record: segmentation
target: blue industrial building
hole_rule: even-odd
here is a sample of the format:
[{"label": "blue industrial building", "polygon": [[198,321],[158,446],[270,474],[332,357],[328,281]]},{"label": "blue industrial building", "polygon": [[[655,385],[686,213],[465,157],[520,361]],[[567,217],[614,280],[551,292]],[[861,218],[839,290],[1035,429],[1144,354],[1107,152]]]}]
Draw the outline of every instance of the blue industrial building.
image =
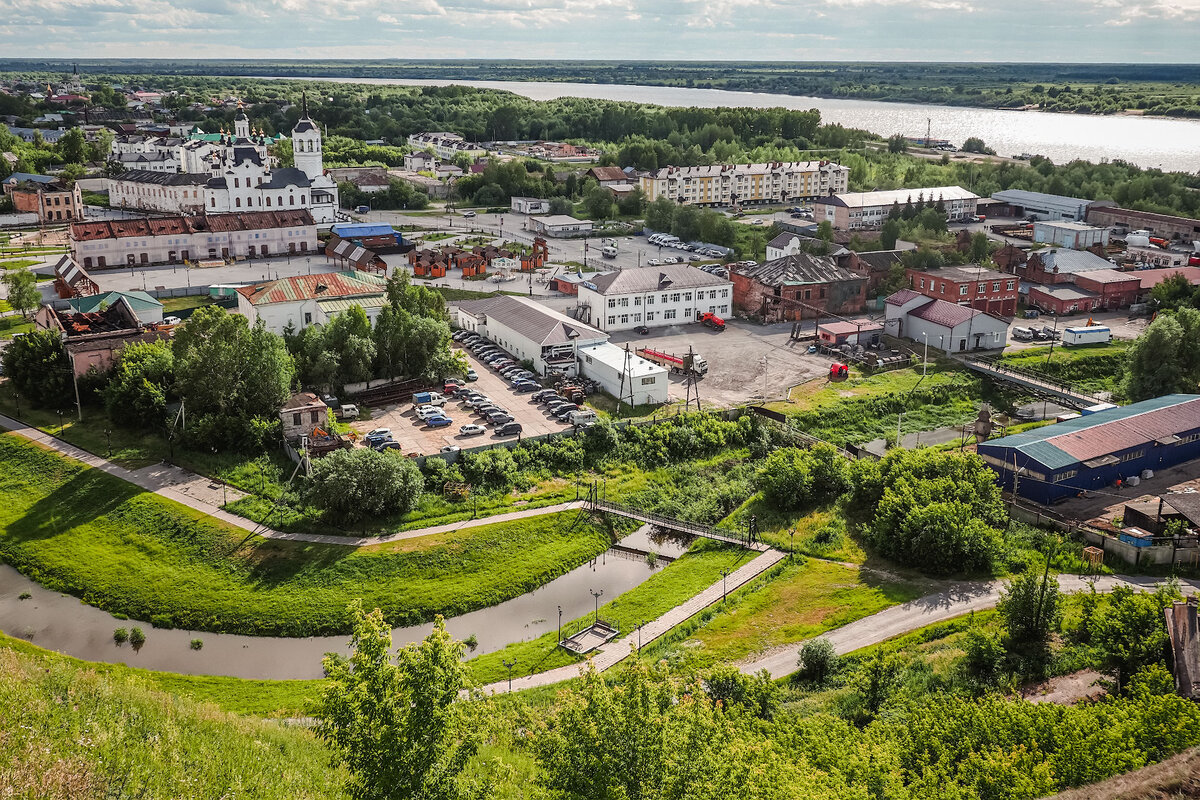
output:
[{"label": "blue industrial building", "polygon": [[999,475],[999,481],[1006,490],[1012,490],[1015,476],[1020,496],[1047,505],[1083,492],[1115,486],[1118,481],[1141,475],[1144,470],[1162,470],[1200,457],[1200,394],[1174,394],[1102,411],[979,444],[977,452]]}]

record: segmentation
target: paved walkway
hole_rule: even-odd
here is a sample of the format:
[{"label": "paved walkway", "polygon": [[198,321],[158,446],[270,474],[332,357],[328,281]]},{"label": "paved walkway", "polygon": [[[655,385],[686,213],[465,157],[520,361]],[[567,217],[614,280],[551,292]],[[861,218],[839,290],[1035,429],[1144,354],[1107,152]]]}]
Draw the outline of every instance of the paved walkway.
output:
[{"label": "paved walkway", "polygon": [[284,532],[269,528],[220,508],[227,492],[230,501],[246,496],[235,489],[223,487],[220,481],[195,474],[180,467],[166,464],[157,464],[134,470],[127,469],[12,418],[0,414],[0,426],[22,437],[152,492],[264,538],[296,542],[355,547],[371,546],[537,516],[578,509],[584,505],[580,500],[410,530],[384,536],[360,537]]},{"label": "paved walkway", "polygon": [[[1003,581],[962,582],[948,589],[882,611],[823,634],[834,646],[838,653],[845,654],[930,625],[969,613],[994,607],[998,602]],[[784,677],[796,671],[799,650],[803,641],[775,648],[738,664],[741,671],[750,675],[766,668],[773,678]],[[1097,591],[1108,592],[1119,584],[1149,591],[1161,581],[1157,578],[1134,576],[1102,576],[1095,579]],[[1062,574],[1057,576],[1061,590],[1068,592],[1088,590],[1088,583],[1082,576]],[[1200,592],[1200,581],[1182,581],[1185,587]]]},{"label": "paved walkway", "polygon": [[[725,591],[732,592],[765,572],[786,557],[785,553],[770,548],[727,576],[727,580],[720,580],[642,627],[640,638],[642,646],[647,646],[696,614],[721,600]],[[593,652],[588,658],[597,671],[605,671],[627,658],[637,648],[638,632],[630,631],[626,637],[616,640]],[[573,664],[533,675],[512,679],[512,691],[516,691],[550,685],[578,677],[585,665]],[[509,692],[509,682],[504,680],[481,687],[486,694],[505,693]]]}]

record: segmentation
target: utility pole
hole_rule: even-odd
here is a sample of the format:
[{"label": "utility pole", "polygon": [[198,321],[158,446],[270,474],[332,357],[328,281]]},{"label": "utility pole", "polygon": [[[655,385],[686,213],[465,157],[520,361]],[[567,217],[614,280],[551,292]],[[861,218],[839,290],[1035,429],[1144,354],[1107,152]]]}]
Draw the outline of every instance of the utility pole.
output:
[{"label": "utility pole", "polygon": [[558,605],[558,631],[557,638],[556,647],[561,646],[562,641],[561,630],[562,613],[562,609],[561,605]]}]

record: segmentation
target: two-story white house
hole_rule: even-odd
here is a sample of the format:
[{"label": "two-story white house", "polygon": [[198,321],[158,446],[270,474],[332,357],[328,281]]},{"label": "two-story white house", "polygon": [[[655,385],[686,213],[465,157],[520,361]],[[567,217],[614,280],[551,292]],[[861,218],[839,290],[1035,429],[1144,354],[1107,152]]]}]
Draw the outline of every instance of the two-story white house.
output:
[{"label": "two-story white house", "polygon": [[686,264],[677,264],[621,270],[604,274],[578,284],[579,305],[586,309],[584,320],[603,331],[631,330],[643,325],[653,328],[694,322],[703,313],[710,312],[722,317],[729,315],[732,307],[732,282],[726,278],[712,274]]}]

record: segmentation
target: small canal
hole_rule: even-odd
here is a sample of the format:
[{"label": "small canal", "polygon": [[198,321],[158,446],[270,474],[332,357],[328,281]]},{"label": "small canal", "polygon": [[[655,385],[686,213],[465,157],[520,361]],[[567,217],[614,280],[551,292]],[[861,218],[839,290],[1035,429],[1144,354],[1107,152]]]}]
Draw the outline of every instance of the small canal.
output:
[{"label": "small canal", "polygon": [[[147,622],[118,619],[71,596],[47,590],[7,565],[0,565],[0,630],[49,650],[89,661],[126,664],[134,667],[193,675],[219,675],[250,679],[309,679],[322,677],[321,658],[327,652],[348,653],[348,636],[293,638],[262,637],[154,628]],[[647,525],[619,541],[623,551],[613,549],[533,591],[493,606],[447,619],[447,631],[459,640],[474,634],[479,644],[467,657],[496,651],[511,643],[530,640],[556,629],[560,605],[564,624],[593,612],[594,600],[591,591],[603,591],[601,605],[639,585],[688,548],[688,539],[653,537]],[[118,647],[113,640],[114,628],[140,626],[146,634],[146,644],[136,653],[128,644]],[[422,640],[432,628],[432,623],[393,629],[394,646]],[[645,558],[627,551],[651,551],[666,557],[652,567]],[[201,650],[192,650],[189,643],[197,637],[204,642]]]}]

